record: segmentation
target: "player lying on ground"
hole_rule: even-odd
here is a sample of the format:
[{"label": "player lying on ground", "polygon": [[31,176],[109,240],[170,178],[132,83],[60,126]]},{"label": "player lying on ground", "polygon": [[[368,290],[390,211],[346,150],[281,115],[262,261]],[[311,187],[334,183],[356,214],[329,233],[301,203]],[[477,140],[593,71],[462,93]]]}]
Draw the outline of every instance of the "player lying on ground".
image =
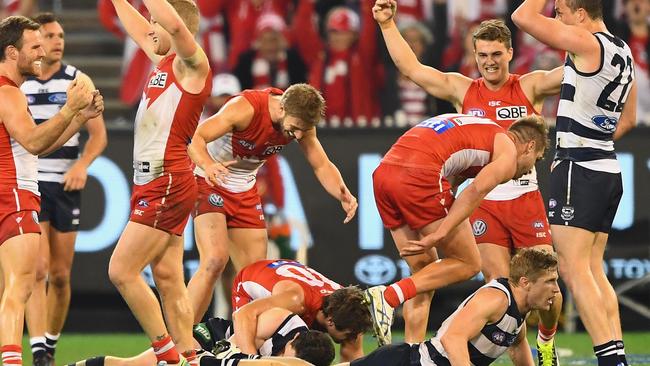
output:
[{"label": "player lying on ground", "polygon": [[[325,366],[330,364],[334,358],[334,347],[329,336],[319,331],[310,330],[301,318],[287,310],[279,308],[271,308],[258,316],[257,329],[254,340],[257,351],[256,355],[243,354],[239,349],[233,335],[232,322],[218,318],[211,318],[207,322],[197,324],[194,328],[195,347],[206,351],[200,355],[201,366],[218,366],[223,364],[222,359],[234,360],[276,356],[295,357],[306,360],[317,366]],[[157,362],[152,347],[137,356],[129,358],[121,358],[110,356],[102,356],[80,361],[70,366],[150,366]]]}]

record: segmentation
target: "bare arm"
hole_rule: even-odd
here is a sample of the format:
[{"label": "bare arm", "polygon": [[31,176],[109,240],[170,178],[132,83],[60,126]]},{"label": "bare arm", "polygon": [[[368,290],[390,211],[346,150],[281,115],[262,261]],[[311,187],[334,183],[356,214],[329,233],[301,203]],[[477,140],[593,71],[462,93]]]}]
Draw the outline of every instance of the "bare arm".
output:
[{"label": "bare arm", "polygon": [[346,213],[345,223],[349,222],[354,216],[358,205],[355,197],[351,194],[344,181],[338,169],[329,159],[321,144],[317,138],[315,128],[306,132],[299,142],[300,146],[306,158],[312,167],[318,180],[328,193],[341,202],[343,208]]},{"label": "bare arm", "polygon": [[518,335],[515,341],[509,348],[509,353],[514,365],[517,366],[534,366],[535,364],[533,360],[529,345],[526,338],[526,326],[523,326],[521,331]]},{"label": "bare arm", "polygon": [[281,281],[274,286],[273,293],[270,297],[255,300],[245,305],[233,314],[234,332],[234,340],[244,354],[256,354],[255,340],[258,318],[263,312],[276,307],[283,308],[297,314],[304,312],[304,294],[299,285],[289,281]]},{"label": "bare arm", "polygon": [[506,312],[508,305],[508,299],[503,291],[493,288],[485,288],[478,291],[474,296],[459,312],[454,318],[449,327],[440,340],[447,354],[451,365],[470,365],[470,359],[467,342],[479,334],[485,325],[496,321]]},{"label": "bare arm", "polygon": [[590,55],[595,55],[599,57],[600,47],[598,42],[594,36],[587,30],[577,26],[567,25],[563,24],[560,20],[544,16],[541,12],[547,1],[548,0],[527,0],[515,10],[511,16],[512,20],[519,28],[528,33],[541,42],[554,48],[564,50],[582,57]]},{"label": "bare arm", "polygon": [[196,41],[194,36],[169,2],[165,0],[142,0],[151,14],[153,20],[157,23],[171,35],[172,47],[178,56],[183,62],[184,69],[181,72],[195,73],[204,78],[207,74],[209,70],[208,60],[206,55]]},{"label": "bare arm", "polygon": [[636,81],[633,81],[632,89],[631,89],[622,111],[617,127],[613,137],[615,141],[619,139],[629,131],[636,126],[637,122],[636,109],[637,111],[637,86]]},{"label": "bare arm", "polygon": [[561,85],[563,78],[563,66],[559,66],[550,71],[542,70],[533,71],[522,76],[520,82],[526,96],[531,103],[539,111],[543,102],[546,97],[559,94],[561,89]]},{"label": "bare arm", "polygon": [[12,87],[0,87],[0,97],[4,103],[4,107],[0,109],[0,117],[12,138],[22,145],[31,154],[37,155],[44,152],[54,143],[70,124],[78,111],[86,106],[92,97],[86,85],[74,81],[68,91],[68,101],[53,117],[39,125],[35,124],[28,110],[26,98],[18,88]]},{"label": "bare arm", "polygon": [[158,64],[162,58],[162,56],[156,55],[154,51],[154,45],[148,34],[151,30],[151,26],[148,20],[143,17],[127,0],[112,0],[113,5],[119,18],[127,33],[139,46],[147,55],[154,64]]},{"label": "bare arm", "polygon": [[393,61],[400,72],[424,89],[434,97],[446,100],[452,103],[457,109],[462,104],[464,96],[472,81],[472,80],[463,75],[456,73],[444,73],[434,68],[426,66],[419,62],[416,56],[401,35],[393,19],[395,14],[396,4],[395,0],[376,0],[373,10],[373,14],[380,26],[389,53]]},{"label": "bare arm", "polygon": [[212,185],[219,183],[215,174],[227,174],[224,164],[214,161],[207,150],[207,144],[221,137],[237,128],[242,129],[248,125],[254,116],[254,107],[243,97],[239,96],[232,99],[214,115],[210,117],[200,124],[197,129],[188,148],[189,155],[196,165],[205,171],[206,175],[206,181]]}]

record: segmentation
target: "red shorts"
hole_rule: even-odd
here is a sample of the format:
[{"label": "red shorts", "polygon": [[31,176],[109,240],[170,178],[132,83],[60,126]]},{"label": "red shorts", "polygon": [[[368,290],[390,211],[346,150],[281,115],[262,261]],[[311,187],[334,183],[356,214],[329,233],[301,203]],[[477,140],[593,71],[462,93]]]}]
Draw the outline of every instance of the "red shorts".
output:
[{"label": "red shorts", "polygon": [[239,193],[234,193],[227,190],[220,186],[212,187],[206,183],[204,178],[200,176],[196,176],[198,188],[198,196],[195,208],[193,212],[194,217],[208,213],[220,213],[226,216],[227,228],[243,228],[266,229],[266,224],[263,213],[261,201],[255,186],[247,191]]},{"label": "red shorts", "polygon": [[0,245],[10,238],[20,235],[30,233],[41,233],[38,218],[38,213],[40,210],[40,197],[30,191],[21,189],[14,189],[0,192],[0,208],[7,209],[15,209],[15,211],[0,211]]},{"label": "red shorts", "polygon": [[513,249],[524,248],[540,245],[552,245],[550,230],[542,197],[540,191],[536,190],[525,194],[513,200],[499,201],[483,200],[479,207],[471,214],[470,220],[477,243],[490,243]]},{"label": "red shorts", "polygon": [[429,224],[445,217],[454,200],[449,183],[445,178],[440,178],[440,171],[402,167],[383,163],[373,172],[373,185],[376,204],[385,228],[394,229],[407,224],[412,230],[417,230]]},{"label": "red shorts", "polygon": [[177,174],[167,173],[143,185],[134,185],[131,201],[131,211],[130,220],[175,235],[182,235],[196,201],[197,187],[192,172]]}]

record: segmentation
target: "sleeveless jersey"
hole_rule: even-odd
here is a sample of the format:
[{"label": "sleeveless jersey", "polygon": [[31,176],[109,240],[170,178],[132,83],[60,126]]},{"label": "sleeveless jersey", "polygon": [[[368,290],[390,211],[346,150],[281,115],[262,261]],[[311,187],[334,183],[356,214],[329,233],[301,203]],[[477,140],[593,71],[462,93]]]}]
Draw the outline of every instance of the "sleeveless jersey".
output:
[{"label": "sleeveless jersey", "polygon": [[317,312],[321,309],[323,297],[329,295],[341,287],[340,285],[312,269],[298,262],[290,260],[263,260],[254,263],[242,269],[240,273],[241,277],[241,282],[236,286],[241,286],[252,299],[265,298],[270,296],[274,285],[280,281],[289,280],[301,286],[304,292],[305,313],[300,315],[308,326],[312,325],[316,317]]},{"label": "sleeveless jersey", "polygon": [[[35,77],[30,77],[21,85],[21,89],[26,96],[31,114],[35,122],[39,124],[53,117],[67,101],[67,88],[77,75],[78,71],[74,66],[62,64],[60,69],[47,80],[40,80]],[[46,156],[38,157],[38,181],[63,183],[63,176],[77,160],[79,156],[79,133],[77,132],[60,148]]]},{"label": "sleeveless jersey", "polygon": [[181,85],[176,79],[172,67],[175,54],[171,54],[162,59],[151,73],[138,109],[135,121],[134,155],[134,183],[138,185],[146,184],[164,173],[192,172],[192,164],[187,151],[187,147],[195,131],[205,102],[210,94],[212,86],[212,77],[210,72],[206,77],[205,85],[201,91],[196,94],[185,91]]},{"label": "sleeveless jersey", "polygon": [[460,176],[470,178],[475,177],[482,168],[490,162],[494,146],[494,139],[496,134],[506,132],[498,125],[490,119],[457,114],[445,114],[425,120],[402,135],[383,158],[382,163],[407,167],[440,171],[443,177]]},{"label": "sleeveless jersey", "polygon": [[[506,130],[519,118],[538,113],[525,95],[520,84],[520,75],[511,74],[508,80],[499,90],[493,91],[487,88],[483,78],[474,80],[467,91],[463,101],[463,113],[480,117],[485,117],[494,121]],[[486,196],[485,200],[512,200],[524,194],[538,189],[536,172],[533,167],[533,171],[519,178],[499,185]]]},{"label": "sleeveless jersey", "polygon": [[[249,126],[244,131],[233,131],[228,133],[212,142],[208,143],[207,148],[210,155],[216,162],[238,161],[228,167],[229,174],[225,178],[225,182],[222,186],[230,192],[238,193],[250,190],[255,184],[257,171],[263,165],[267,158],[279,152],[293,139],[286,137],[284,133],[274,127],[269,111],[268,101],[270,95],[282,95],[282,91],[273,87],[261,90],[246,90],[240,94],[252,105],[255,111]],[[200,176],[205,176],[204,170],[196,166],[195,173]]]},{"label": "sleeveless jersey", "polygon": [[[481,287],[478,291],[483,288],[495,288],[504,292],[508,298],[508,308],[500,320],[492,324],[486,324],[478,335],[467,342],[471,364],[477,366],[489,365],[505,352],[513,344],[524,325],[525,318],[519,311],[510,287],[506,278],[498,278]],[[440,340],[444,335],[454,318],[459,312],[472,298],[476,293],[476,291],[460,304],[456,311],[445,320],[437,332],[436,337],[421,344],[419,348],[422,359],[431,359],[435,365],[449,365],[446,352]]]},{"label": "sleeveless jersey", "polygon": [[632,53],[628,45],[619,38],[607,33],[598,32],[594,34],[600,45],[601,51],[600,66],[596,72],[586,73],[578,71],[570,55],[566,57],[559,105],[557,115],[556,129],[557,131],[555,160],[570,160],[588,169],[612,173],[619,173],[620,169],[614,149],[613,136],[624,105],[629,94],[629,88],[634,78],[634,63]]},{"label": "sleeveless jersey", "polygon": [[[0,122],[0,196],[10,196],[14,199],[0,199],[3,204],[0,211],[11,212],[29,209],[37,209],[30,206],[26,207],[20,202],[25,202],[23,195],[34,194],[32,195],[40,196],[38,188],[37,173],[37,156],[30,153],[21,145],[10,136],[3,122]],[[13,81],[3,76],[0,76],[0,87],[18,87]]]}]

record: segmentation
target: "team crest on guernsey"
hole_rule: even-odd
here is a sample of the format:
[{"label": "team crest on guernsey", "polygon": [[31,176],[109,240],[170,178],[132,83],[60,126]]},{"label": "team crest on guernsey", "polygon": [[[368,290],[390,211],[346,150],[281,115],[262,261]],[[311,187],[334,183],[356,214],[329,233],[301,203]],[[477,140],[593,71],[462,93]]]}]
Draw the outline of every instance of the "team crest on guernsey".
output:
[{"label": "team crest on guernsey", "polygon": [[211,193],[208,198],[209,203],[214,206],[217,207],[222,207],[224,206],[224,202],[223,198],[219,195],[215,193]]},{"label": "team crest on guernsey", "polygon": [[479,219],[473,222],[472,227],[474,236],[480,236],[484,234],[487,230],[487,223],[484,221]]},{"label": "team crest on guernsey", "polygon": [[486,114],[484,110],[479,108],[472,108],[467,111],[467,114],[477,117],[485,117]]},{"label": "team crest on guernsey", "polygon": [[506,339],[506,334],[500,331],[497,331],[492,334],[492,339],[496,345],[502,345]]}]

